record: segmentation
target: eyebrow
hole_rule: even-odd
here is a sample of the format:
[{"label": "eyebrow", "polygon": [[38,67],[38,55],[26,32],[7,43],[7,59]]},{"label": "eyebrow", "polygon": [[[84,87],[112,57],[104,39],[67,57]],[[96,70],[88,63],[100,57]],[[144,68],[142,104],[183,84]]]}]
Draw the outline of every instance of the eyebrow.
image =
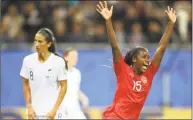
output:
[{"label": "eyebrow", "polygon": [[140,56],[145,56],[143,55],[150,57],[149,53],[145,54],[141,53]]},{"label": "eyebrow", "polygon": [[34,41],[38,41],[43,42],[43,40],[39,39],[34,39]]}]

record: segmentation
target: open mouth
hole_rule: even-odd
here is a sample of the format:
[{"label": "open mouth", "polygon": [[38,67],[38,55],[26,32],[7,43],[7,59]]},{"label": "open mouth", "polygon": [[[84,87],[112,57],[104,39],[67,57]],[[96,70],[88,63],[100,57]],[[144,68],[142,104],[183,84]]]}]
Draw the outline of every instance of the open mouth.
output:
[{"label": "open mouth", "polygon": [[143,69],[145,69],[146,70],[149,64],[150,63],[144,63],[143,65]]}]

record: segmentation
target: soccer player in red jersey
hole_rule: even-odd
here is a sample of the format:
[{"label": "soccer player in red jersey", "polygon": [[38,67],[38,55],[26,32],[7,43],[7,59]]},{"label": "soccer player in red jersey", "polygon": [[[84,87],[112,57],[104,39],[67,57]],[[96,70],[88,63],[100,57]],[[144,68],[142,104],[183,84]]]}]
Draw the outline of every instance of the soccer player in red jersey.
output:
[{"label": "soccer player in red jersey", "polygon": [[131,50],[127,53],[125,57],[122,57],[122,55],[117,43],[116,39],[111,20],[112,15],[113,11],[113,6],[111,6],[110,10],[108,9],[106,0],[103,2],[99,2],[99,4],[97,4],[97,8],[96,10],[102,15],[106,22],[107,32],[109,37],[109,41],[112,49],[113,57],[113,65],[117,80],[117,87],[113,102],[113,104],[104,111],[103,115],[103,119],[139,119],[140,113],[142,109],[146,99],[149,91],[151,87],[153,78],[156,73],[157,72],[168,43],[170,37],[173,30],[174,24],[176,22],[176,18],[177,16],[175,10],[174,10],[168,6],[168,10],[164,11],[166,12],[169,19],[169,22],[166,28],[165,32],[160,41],[152,61],[150,61],[150,56],[147,49],[143,47],[136,47]]}]

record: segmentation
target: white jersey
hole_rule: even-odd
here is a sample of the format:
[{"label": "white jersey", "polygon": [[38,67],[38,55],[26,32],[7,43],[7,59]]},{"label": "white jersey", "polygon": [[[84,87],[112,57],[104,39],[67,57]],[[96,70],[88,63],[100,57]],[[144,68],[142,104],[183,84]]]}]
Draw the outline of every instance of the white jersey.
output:
[{"label": "white jersey", "polygon": [[72,71],[68,71],[67,73],[68,77],[67,88],[67,92],[65,98],[64,98],[62,103],[63,109],[65,109],[64,111],[66,115],[64,118],[71,119],[86,119],[86,118],[83,113],[80,106],[78,96],[80,88],[81,78],[81,74],[79,70],[75,68],[72,68]]},{"label": "white jersey", "polygon": [[47,60],[43,63],[40,63],[38,59],[38,55],[39,54],[35,53],[25,57],[23,61],[23,65],[21,69],[20,75],[25,78],[29,80],[29,84],[31,92],[31,98],[32,106],[35,111],[37,115],[46,115],[54,106],[58,97],[59,91],[58,81],[67,80],[67,72],[65,62],[62,58],[51,53],[51,54]]},{"label": "white jersey", "polygon": [[66,103],[75,105],[79,104],[78,94],[79,92],[81,80],[81,75],[79,70],[75,68],[72,68],[72,71],[68,71],[67,74],[68,78],[67,87],[67,92],[65,97],[63,101],[65,101],[64,105]]}]

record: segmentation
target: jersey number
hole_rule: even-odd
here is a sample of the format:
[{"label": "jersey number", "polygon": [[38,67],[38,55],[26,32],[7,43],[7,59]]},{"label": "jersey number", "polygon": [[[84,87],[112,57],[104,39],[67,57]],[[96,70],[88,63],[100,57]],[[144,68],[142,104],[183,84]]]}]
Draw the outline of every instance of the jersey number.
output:
[{"label": "jersey number", "polygon": [[137,92],[141,91],[142,88],[141,81],[133,81],[134,84],[133,89],[134,90],[139,91]]},{"label": "jersey number", "polygon": [[33,73],[34,72],[30,71],[30,80],[33,80]]}]

